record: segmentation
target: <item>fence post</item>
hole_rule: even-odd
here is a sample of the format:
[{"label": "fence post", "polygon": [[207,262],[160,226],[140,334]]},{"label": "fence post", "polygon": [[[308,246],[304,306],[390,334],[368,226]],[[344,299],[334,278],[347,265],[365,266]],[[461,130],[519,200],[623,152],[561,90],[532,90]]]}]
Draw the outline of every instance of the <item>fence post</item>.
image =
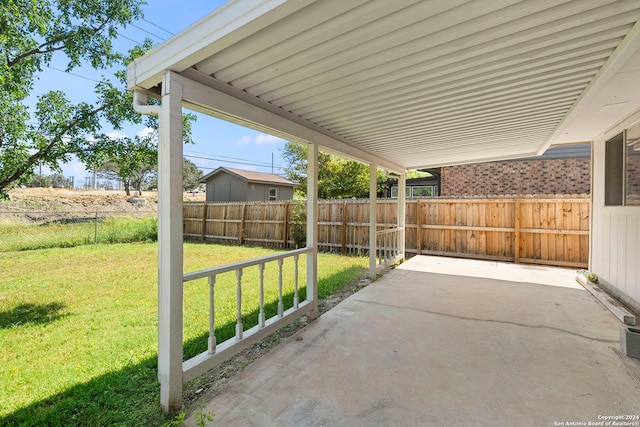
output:
[{"label": "fence post", "polygon": [[370,186],[369,191],[370,193],[369,200],[369,278],[374,281],[376,277],[377,257],[377,243],[376,239],[377,235],[377,220],[376,216],[377,212],[377,167],[375,163],[371,163],[370,166]]},{"label": "fence post", "polygon": [[416,240],[416,245],[417,255],[421,255],[422,247],[422,232],[421,228],[422,224],[422,199],[418,199],[416,209],[416,227],[417,231]]},{"label": "fence post", "polygon": [[515,202],[514,215],[515,215],[514,222],[514,262],[519,264],[520,260],[520,200],[516,198]]},{"label": "fence post", "polygon": [[96,210],[95,217],[94,234],[94,244],[97,244],[97,240],[98,224],[98,213]]},{"label": "fence post", "polygon": [[289,217],[290,205],[288,201],[284,201],[284,217],[283,222],[284,220],[283,229],[283,248],[287,248],[288,247],[289,225]]},{"label": "fence post", "polygon": [[244,239],[246,210],[247,205],[245,202],[242,206],[242,215],[239,230],[239,235],[238,237],[239,245],[243,245],[243,241]]},{"label": "fence post", "polygon": [[396,242],[397,252],[391,256],[402,254],[403,260],[406,259],[406,176],[403,172],[398,179],[398,188],[397,211],[397,227],[402,229]]},{"label": "fence post", "polygon": [[341,249],[341,253],[346,254],[347,244],[347,221],[348,217],[347,212],[347,202],[346,198],[343,202],[342,228],[342,233],[341,238],[342,236]]},{"label": "fence post", "polygon": [[207,212],[208,206],[206,200],[204,203],[203,210],[202,227],[202,231],[201,240],[205,240],[207,224]]}]

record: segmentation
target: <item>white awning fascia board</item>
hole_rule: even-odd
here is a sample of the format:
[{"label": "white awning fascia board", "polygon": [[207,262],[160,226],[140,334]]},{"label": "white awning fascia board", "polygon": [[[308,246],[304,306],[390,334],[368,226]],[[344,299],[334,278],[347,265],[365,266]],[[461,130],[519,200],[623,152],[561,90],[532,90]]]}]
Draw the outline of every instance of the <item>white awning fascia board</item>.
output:
[{"label": "white awning fascia board", "polygon": [[332,135],[327,131],[303,120],[270,104],[258,105],[262,102],[256,98],[237,90],[193,69],[188,69],[181,74],[184,84],[183,100],[185,107],[247,127],[295,142],[305,144],[312,143],[320,146],[331,152],[368,164],[374,163],[381,168],[403,174],[406,168],[358,147],[354,144],[337,136]]},{"label": "white awning fascia board", "polygon": [[503,156],[494,156],[482,158],[480,155],[481,151],[475,151],[473,152],[469,152],[469,155],[464,157],[457,157],[459,160],[452,162],[449,156],[434,156],[431,163],[426,164],[426,167],[423,163],[417,164],[411,164],[407,166],[407,170],[418,169],[423,169],[445,167],[450,166],[463,165],[511,160],[516,160],[522,158],[539,156],[534,152],[527,155],[522,153],[512,154],[507,154]]},{"label": "white awning fascia board", "polygon": [[128,65],[128,89],[133,90],[137,88],[149,89],[159,84],[162,80],[163,73],[167,70],[180,72],[209,57],[213,54],[276,22],[313,2],[313,0],[298,0],[291,2],[284,0],[253,0],[249,2],[232,0],[213,11],[195,23]]}]

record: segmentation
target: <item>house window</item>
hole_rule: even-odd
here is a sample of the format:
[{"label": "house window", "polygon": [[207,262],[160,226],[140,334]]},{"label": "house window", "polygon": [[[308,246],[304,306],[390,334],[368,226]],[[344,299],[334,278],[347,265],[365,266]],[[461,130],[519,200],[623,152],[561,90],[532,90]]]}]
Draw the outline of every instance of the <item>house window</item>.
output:
[{"label": "house window", "polygon": [[627,129],[626,140],[626,162],[625,169],[626,187],[625,204],[640,206],[640,124],[628,130]]},{"label": "house window", "polygon": [[433,186],[413,186],[412,189],[412,197],[428,197],[433,196]]},{"label": "house window", "polygon": [[605,206],[618,206],[623,205],[624,187],[623,188],[624,166],[624,132],[605,142]]},{"label": "house window", "polygon": [[[406,186],[406,198],[419,197],[429,197],[438,196],[438,186],[434,185],[428,185],[424,186]],[[391,189],[391,198],[398,198],[398,187],[394,185]]]},{"label": "house window", "polygon": [[268,199],[270,201],[276,201],[277,199],[277,188],[273,187],[271,188],[269,188]]},{"label": "house window", "polygon": [[[398,196],[398,188],[397,186],[393,186],[392,188],[391,186],[391,197],[393,198],[397,198]],[[405,188],[406,192],[406,197],[411,197],[411,187],[408,186]]]},{"label": "house window", "polygon": [[605,143],[605,206],[640,205],[640,124],[613,137]]}]

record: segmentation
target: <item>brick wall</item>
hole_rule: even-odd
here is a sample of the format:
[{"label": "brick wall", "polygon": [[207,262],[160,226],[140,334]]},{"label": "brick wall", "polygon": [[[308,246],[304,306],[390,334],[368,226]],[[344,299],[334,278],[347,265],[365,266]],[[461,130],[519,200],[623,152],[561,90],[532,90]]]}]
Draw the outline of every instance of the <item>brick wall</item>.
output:
[{"label": "brick wall", "polygon": [[590,158],[586,157],[568,158],[533,160],[493,162],[445,167],[441,169],[441,195],[452,197],[495,195],[538,194],[590,194]]}]

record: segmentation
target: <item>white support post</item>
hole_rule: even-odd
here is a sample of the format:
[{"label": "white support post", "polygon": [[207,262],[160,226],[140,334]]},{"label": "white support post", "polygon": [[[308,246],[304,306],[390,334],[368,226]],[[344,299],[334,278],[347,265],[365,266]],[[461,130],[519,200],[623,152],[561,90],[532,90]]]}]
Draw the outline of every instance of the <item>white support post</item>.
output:
[{"label": "white support post", "polygon": [[307,256],[307,276],[306,299],[312,303],[313,307],[307,315],[310,321],[318,317],[318,299],[317,280],[318,276],[317,269],[318,250],[317,227],[318,180],[318,146],[315,144],[308,144],[307,161],[307,219],[306,242],[307,248],[313,249]]},{"label": "white support post", "polygon": [[377,254],[377,250],[376,233],[377,229],[376,216],[377,194],[377,167],[375,163],[370,165],[370,208],[369,231],[369,279],[374,280],[376,276]]},{"label": "white support post", "polygon": [[399,251],[402,255],[402,257],[404,260],[406,256],[405,241],[405,237],[406,229],[405,231],[406,208],[406,176],[403,172],[398,179],[398,211],[397,226],[400,230],[398,241]]},{"label": "white support post", "polygon": [[168,72],[164,75],[162,89],[162,105],[159,117],[158,182],[158,262],[159,268],[158,301],[158,376],[161,387],[160,399],[163,409],[168,412],[176,412],[182,408],[183,315],[183,192],[182,188],[183,174],[183,159],[182,82],[176,73]]}]

